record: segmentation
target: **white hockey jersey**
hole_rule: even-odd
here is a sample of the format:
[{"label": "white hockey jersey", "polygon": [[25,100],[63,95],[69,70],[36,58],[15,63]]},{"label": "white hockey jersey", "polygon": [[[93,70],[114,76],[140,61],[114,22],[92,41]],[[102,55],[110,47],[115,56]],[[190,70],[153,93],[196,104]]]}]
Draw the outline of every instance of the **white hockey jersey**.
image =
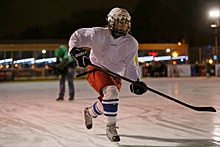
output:
[{"label": "white hockey jersey", "polygon": [[138,53],[138,43],[134,37],[129,34],[120,37],[115,39],[112,36],[108,28],[98,27],[94,27],[92,28],[83,28],[78,30],[73,33],[69,41],[69,53],[73,47],[87,47],[91,48],[90,55],[90,59],[93,64],[102,67],[107,68],[107,69],[120,75],[135,81],[140,77],[138,62],[136,63],[135,64],[134,58]]}]

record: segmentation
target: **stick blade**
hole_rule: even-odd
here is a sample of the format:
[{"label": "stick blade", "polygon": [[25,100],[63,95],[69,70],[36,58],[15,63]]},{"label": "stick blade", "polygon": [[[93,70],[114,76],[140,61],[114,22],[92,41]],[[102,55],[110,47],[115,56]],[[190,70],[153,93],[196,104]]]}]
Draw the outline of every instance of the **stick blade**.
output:
[{"label": "stick blade", "polygon": [[215,108],[213,107],[194,107],[193,109],[197,111],[202,111],[213,112],[217,112]]}]

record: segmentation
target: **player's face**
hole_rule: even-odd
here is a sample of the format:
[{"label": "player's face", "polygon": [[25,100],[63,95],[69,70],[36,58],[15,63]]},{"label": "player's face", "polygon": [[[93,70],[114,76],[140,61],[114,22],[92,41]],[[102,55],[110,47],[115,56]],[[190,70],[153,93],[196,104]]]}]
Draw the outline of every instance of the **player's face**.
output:
[{"label": "player's face", "polygon": [[125,20],[117,20],[115,23],[115,28],[119,30],[127,30],[129,26],[129,21]]}]

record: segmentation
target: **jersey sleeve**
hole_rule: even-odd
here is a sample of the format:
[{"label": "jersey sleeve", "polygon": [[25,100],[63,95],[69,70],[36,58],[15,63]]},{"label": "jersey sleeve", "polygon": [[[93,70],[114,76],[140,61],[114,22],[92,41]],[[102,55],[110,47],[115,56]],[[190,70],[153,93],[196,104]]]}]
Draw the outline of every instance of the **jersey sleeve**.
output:
[{"label": "jersey sleeve", "polygon": [[95,29],[93,28],[82,28],[80,29],[75,31],[70,38],[68,45],[69,43],[69,53],[73,47],[87,47],[91,48],[95,34]]},{"label": "jersey sleeve", "polygon": [[125,66],[127,67],[125,73],[125,77],[129,78],[130,79],[135,81],[139,79],[140,77],[139,65],[138,60],[138,45],[137,41],[134,40],[132,43],[131,41],[132,45],[130,44],[131,49],[129,53],[128,51],[128,54],[125,60]]}]

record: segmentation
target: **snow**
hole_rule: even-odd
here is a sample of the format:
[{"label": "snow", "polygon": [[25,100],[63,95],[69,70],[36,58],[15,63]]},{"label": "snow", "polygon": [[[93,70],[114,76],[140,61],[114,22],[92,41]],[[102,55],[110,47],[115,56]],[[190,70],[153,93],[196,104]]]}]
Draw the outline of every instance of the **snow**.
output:
[{"label": "snow", "polygon": [[68,87],[66,84],[66,93],[65,100],[61,102],[54,101],[58,96],[58,81],[40,81],[4,82],[0,83],[0,146],[3,147],[110,147],[114,146],[127,147],[152,147],[156,146],[161,147],[186,146],[199,147],[220,146],[220,77],[214,77],[210,78],[202,77],[196,78],[141,78],[147,83],[149,87],[173,97],[174,98],[194,106],[213,106],[218,112],[198,112],[149,91],[141,96],[134,95],[129,90],[129,83],[124,81],[120,96],[118,119],[118,131],[122,140],[118,144],[110,142],[105,135],[105,128],[103,115],[93,120],[94,124],[93,129],[87,130],[84,124],[82,113],[84,107],[92,105],[98,95],[84,79],[75,80],[76,97],[73,102],[68,102]]}]

